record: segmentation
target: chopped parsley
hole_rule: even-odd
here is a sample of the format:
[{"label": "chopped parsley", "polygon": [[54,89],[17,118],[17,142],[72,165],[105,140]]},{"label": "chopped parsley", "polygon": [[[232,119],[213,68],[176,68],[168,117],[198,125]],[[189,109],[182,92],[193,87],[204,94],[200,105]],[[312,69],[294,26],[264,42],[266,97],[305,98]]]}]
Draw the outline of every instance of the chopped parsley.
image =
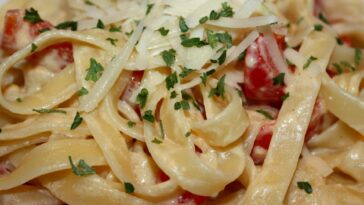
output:
[{"label": "chopped parsley", "polygon": [[164,139],[165,135],[164,128],[162,120],[160,120],[159,123],[161,135],[161,138]]},{"label": "chopped parsley", "polygon": [[73,31],[77,31],[78,26],[78,22],[76,21],[68,21],[61,23],[56,26],[55,28],[60,29],[66,29],[70,28]]},{"label": "chopped parsley", "polygon": [[97,23],[96,28],[103,29],[105,28],[105,25],[101,19],[98,19]]},{"label": "chopped parsley", "polygon": [[213,9],[210,13],[209,18],[209,20],[218,20],[220,17],[220,13],[219,13],[214,10]]},{"label": "chopped parsley", "polygon": [[139,104],[141,108],[144,108],[146,104],[148,96],[148,90],[145,88],[143,88],[139,93],[137,96],[136,100],[138,104]]},{"label": "chopped parsley", "polygon": [[154,6],[154,4],[148,4],[147,6],[146,15],[148,15],[151,11]]},{"label": "chopped parsley", "polygon": [[203,24],[207,22],[209,18],[207,17],[209,16],[205,16],[203,17],[199,20],[200,25],[201,24]]},{"label": "chopped parsley", "polygon": [[207,45],[209,44],[205,41],[201,41],[200,38],[184,38],[181,43],[184,47],[194,47],[194,46],[199,48],[203,46]]},{"label": "chopped parsley", "polygon": [[322,31],[323,30],[323,26],[320,24],[315,24],[314,26],[314,30],[317,31]]},{"label": "chopped parsley", "polygon": [[133,128],[136,124],[136,123],[132,121],[128,121],[127,124],[129,128]]},{"label": "chopped parsley", "polygon": [[50,28],[45,28],[38,30],[39,33],[43,33],[51,30]]},{"label": "chopped parsley", "polygon": [[362,51],[360,49],[356,48],[355,49],[355,62],[354,60],[355,64],[356,65],[360,65],[362,58]]},{"label": "chopped parsley", "polygon": [[222,3],[222,11],[220,12],[220,16],[223,17],[233,17],[234,13],[233,9],[231,9],[233,8],[229,6],[227,2],[223,2],[225,3]]},{"label": "chopped parsley", "polygon": [[209,30],[207,30],[207,38],[208,42],[212,48],[215,48],[217,45],[219,39],[218,38],[214,33],[213,31]]},{"label": "chopped parsley", "polygon": [[340,38],[336,38],[337,44],[340,45],[344,45],[344,43]]},{"label": "chopped parsley", "polygon": [[207,30],[207,40],[209,45],[213,48],[215,48],[216,47],[218,42],[222,43],[227,48],[231,48],[232,46],[232,39],[231,35],[227,32],[223,33],[216,33],[216,34],[212,31],[211,30]]},{"label": "chopped parsley", "polygon": [[194,100],[192,103],[196,110],[201,111],[201,109],[197,102]]},{"label": "chopped parsley", "polygon": [[166,50],[161,53],[163,59],[167,66],[170,67],[175,63],[175,57],[176,51],[173,49],[169,49],[171,50]]},{"label": "chopped parsley", "polygon": [[169,90],[173,88],[174,88],[175,84],[179,83],[178,82],[178,79],[177,74],[178,73],[174,72],[168,76],[167,77],[165,80],[167,89]]},{"label": "chopped parsley", "polygon": [[299,181],[301,182],[297,182],[297,185],[299,189],[304,190],[307,194],[311,194],[313,191],[312,187],[309,182],[303,181]]},{"label": "chopped parsley", "polygon": [[192,100],[193,99],[191,95],[190,95],[186,92],[185,91],[181,91],[183,101],[184,100]]},{"label": "chopped parsley", "polygon": [[31,46],[31,51],[32,53],[36,51],[38,47],[36,44],[32,43]]},{"label": "chopped parsley", "polygon": [[215,96],[220,97],[223,99],[226,97],[224,97],[225,91],[225,79],[226,75],[225,75],[221,77],[217,84],[216,88],[213,88],[210,90],[209,97]]},{"label": "chopped parsley", "polygon": [[2,129],[0,127],[0,133],[2,133]]},{"label": "chopped parsley", "polygon": [[342,74],[343,73],[343,69],[342,68],[338,63],[334,63],[333,66],[335,69],[337,73],[338,74]]},{"label": "chopped parsley", "polygon": [[284,101],[288,99],[290,95],[290,93],[288,92],[286,93],[282,96],[282,101]]},{"label": "chopped parsley", "polygon": [[356,69],[355,67],[348,62],[347,61],[344,61],[340,62],[341,65],[350,69],[353,71],[357,70]]},{"label": "chopped parsley", "polygon": [[154,123],[155,119],[153,115],[153,114],[152,110],[149,110],[145,111],[145,112],[143,116],[143,119],[152,123]]},{"label": "chopped parsley", "polygon": [[193,69],[188,68],[184,67],[182,71],[179,75],[180,78],[185,78],[186,77],[194,71]]},{"label": "chopped parsley", "polygon": [[84,2],[85,4],[90,6],[94,6],[95,4],[89,0],[85,0]]},{"label": "chopped parsley", "polygon": [[189,102],[186,100],[184,100],[180,102],[176,102],[174,105],[174,109],[177,110],[183,109],[184,110],[189,110],[190,108]]},{"label": "chopped parsley", "polygon": [[17,97],[19,98],[16,98],[16,102],[20,103],[23,102],[21,98]]},{"label": "chopped parsley", "polygon": [[270,113],[262,109],[259,109],[255,111],[261,114],[265,117],[270,120],[273,120],[273,118]]},{"label": "chopped parsley", "polygon": [[157,144],[161,144],[162,142],[162,141],[156,138],[155,138],[150,142]]},{"label": "chopped parsley", "polygon": [[121,26],[117,27],[113,26],[111,26],[109,30],[109,32],[123,32],[121,30]]},{"label": "chopped parsley", "polygon": [[313,57],[315,56],[310,56],[308,60],[306,62],[303,67],[303,69],[306,69],[310,66],[312,62],[317,60],[319,58]]},{"label": "chopped parsley", "polygon": [[191,134],[190,130],[189,132],[185,133],[185,137],[189,137]]},{"label": "chopped parsley", "polygon": [[125,32],[125,35],[129,37],[134,33],[134,30],[129,31],[131,32]]},{"label": "chopped parsley", "polygon": [[203,84],[206,86],[208,76],[209,76],[215,73],[216,70],[214,69],[211,70],[204,73],[200,76],[201,79]]},{"label": "chopped parsley", "polygon": [[187,32],[189,29],[189,28],[186,23],[184,18],[182,17],[180,17],[179,20],[179,27],[182,33],[183,32]]},{"label": "chopped parsley", "polygon": [[227,52],[228,51],[224,50],[220,57],[219,56],[218,61],[219,65],[221,65],[225,62],[226,58]]},{"label": "chopped parsley", "polygon": [[85,87],[81,87],[81,89],[77,91],[77,95],[79,96],[83,96],[88,94],[89,93],[87,89]]},{"label": "chopped parsley", "polygon": [[48,113],[56,113],[67,114],[67,112],[63,110],[55,109],[47,109],[41,108],[43,109],[33,109],[33,111],[41,114]]},{"label": "chopped parsley", "polygon": [[131,194],[129,193],[133,193],[135,189],[133,185],[133,184],[126,182],[125,181],[124,186],[125,192]]},{"label": "chopped parsley", "polygon": [[175,91],[171,92],[170,98],[172,99],[176,98],[178,94],[176,93],[178,92]]},{"label": "chopped parsley", "polygon": [[246,50],[243,51],[243,52],[239,54],[238,59],[238,61],[241,61],[245,59],[246,54]]},{"label": "chopped parsley", "polygon": [[323,15],[324,14],[320,12],[319,15],[319,19],[325,23],[328,24],[330,24],[329,20]]},{"label": "chopped parsley", "polygon": [[72,169],[72,171],[75,175],[80,176],[84,176],[96,174],[96,171],[91,167],[83,160],[82,159],[80,160],[79,161],[77,166],[74,164],[71,156],[68,156],[68,159]]},{"label": "chopped parsley", "polygon": [[91,81],[95,82],[100,78],[102,74],[104,69],[102,65],[99,63],[93,58],[91,58],[90,61],[90,67],[86,70],[88,70],[87,74],[85,78],[86,81]]},{"label": "chopped parsley", "polygon": [[113,46],[116,46],[116,42],[118,42],[118,39],[114,38],[110,38],[110,37],[105,40],[109,41]]},{"label": "chopped parsley", "polygon": [[72,124],[71,125],[70,129],[73,130],[75,129],[82,123],[83,119],[80,115],[80,114],[78,111],[75,116]]},{"label": "chopped parsley", "polygon": [[168,35],[168,34],[170,30],[163,27],[159,28],[158,30],[162,36],[164,36]]},{"label": "chopped parsley", "polygon": [[30,10],[26,9],[25,12],[25,14],[23,18],[23,19],[28,21],[32,24],[37,24],[35,23],[43,22],[43,21],[40,16],[38,12],[38,11],[33,8],[28,9]]},{"label": "chopped parsley", "polygon": [[275,77],[273,79],[273,85],[282,85],[283,87],[284,83],[285,73],[281,73],[279,74]]}]

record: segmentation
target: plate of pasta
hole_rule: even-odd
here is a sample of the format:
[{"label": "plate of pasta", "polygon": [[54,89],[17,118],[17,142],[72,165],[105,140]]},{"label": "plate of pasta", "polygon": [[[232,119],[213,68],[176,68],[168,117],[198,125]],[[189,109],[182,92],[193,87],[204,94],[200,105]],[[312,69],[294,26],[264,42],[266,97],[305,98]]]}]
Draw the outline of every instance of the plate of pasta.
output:
[{"label": "plate of pasta", "polygon": [[109,0],[13,0],[1,1],[0,20],[0,204],[79,205],[189,204],[193,205],[224,204],[258,205],[303,204],[364,204],[364,63],[362,49],[364,45],[364,2],[358,0]]}]

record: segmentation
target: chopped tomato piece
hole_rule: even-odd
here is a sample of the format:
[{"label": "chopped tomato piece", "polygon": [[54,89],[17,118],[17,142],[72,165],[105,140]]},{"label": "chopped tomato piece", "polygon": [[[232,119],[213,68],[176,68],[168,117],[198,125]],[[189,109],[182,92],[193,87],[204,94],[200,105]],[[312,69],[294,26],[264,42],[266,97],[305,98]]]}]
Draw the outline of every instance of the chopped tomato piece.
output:
[{"label": "chopped tomato piece", "polygon": [[207,201],[208,197],[196,195],[186,191],[182,195],[178,197],[178,204],[190,204],[199,205],[203,204]]},{"label": "chopped tomato piece", "polygon": [[[280,104],[284,95],[284,85],[280,84],[274,85],[274,78],[280,74],[279,69],[275,67],[269,54],[265,38],[263,35],[260,35],[254,43],[253,43],[247,48],[246,53],[245,60],[242,66],[244,71],[245,81],[242,86],[245,95],[247,100],[261,103],[270,104]],[[285,49],[284,37],[282,36],[275,35],[276,40],[281,51]]]},{"label": "chopped tomato piece", "polygon": [[167,175],[162,171],[161,170],[158,174],[158,182],[164,182],[169,180],[170,179],[168,175]]},{"label": "chopped tomato piece", "polygon": [[[24,15],[24,11],[17,9],[16,10],[8,10],[5,16],[5,21],[3,34],[1,42],[1,47],[6,53],[11,54],[22,48],[28,44],[33,40],[39,35],[41,30],[46,29],[50,29],[53,27],[50,22],[44,21],[33,24],[23,19]],[[49,55],[56,53],[56,58],[54,58],[55,62],[59,63],[58,68],[64,68],[68,64],[74,62],[73,55],[73,51],[72,44],[68,43],[61,43],[50,46],[46,48],[41,51],[34,54],[27,59],[32,63],[37,64],[42,63],[42,59],[46,58]],[[51,61],[50,65],[46,64],[46,66],[51,66],[54,67],[54,61]]]},{"label": "chopped tomato piece", "polygon": [[134,91],[138,89],[140,86],[142,79],[144,75],[144,71],[133,71],[131,78],[131,79],[128,83],[124,92],[121,97],[122,100],[128,102],[134,109],[138,114],[140,118],[141,115],[141,112],[139,106],[133,102],[130,101],[130,98]]}]

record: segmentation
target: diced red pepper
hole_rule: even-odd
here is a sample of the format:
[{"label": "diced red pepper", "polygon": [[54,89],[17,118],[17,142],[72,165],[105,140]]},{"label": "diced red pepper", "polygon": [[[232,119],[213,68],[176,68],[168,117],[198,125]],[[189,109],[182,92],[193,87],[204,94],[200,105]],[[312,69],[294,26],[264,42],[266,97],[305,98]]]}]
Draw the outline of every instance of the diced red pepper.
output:
[{"label": "diced red pepper", "polygon": [[[247,49],[246,52],[245,60],[242,66],[243,68],[245,80],[242,86],[245,95],[248,100],[261,103],[268,104],[280,104],[284,95],[284,85],[274,85],[273,79],[280,74],[279,69],[275,67],[272,61],[272,57],[269,54],[265,38],[263,35],[260,35],[255,42],[250,45]],[[276,40],[281,51],[285,49],[284,37],[282,36],[275,35]],[[263,56],[263,52],[268,55],[265,59]],[[261,51],[262,47],[258,45],[263,45],[264,51]],[[252,60],[255,64],[250,65]]]}]

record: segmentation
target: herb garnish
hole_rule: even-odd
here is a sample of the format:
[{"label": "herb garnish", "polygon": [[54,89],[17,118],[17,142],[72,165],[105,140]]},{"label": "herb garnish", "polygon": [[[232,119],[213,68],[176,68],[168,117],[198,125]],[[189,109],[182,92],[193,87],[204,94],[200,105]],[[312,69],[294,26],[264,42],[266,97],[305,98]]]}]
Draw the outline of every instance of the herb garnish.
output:
[{"label": "herb garnish", "polygon": [[37,49],[38,48],[36,44],[32,43],[31,46],[31,53],[35,52]]},{"label": "herb garnish", "polygon": [[80,160],[79,161],[77,166],[73,163],[72,158],[71,156],[68,156],[68,159],[72,169],[72,171],[75,175],[80,176],[84,176],[96,174],[96,171],[91,167],[83,160],[82,159]]},{"label": "herb garnish", "polygon": [[148,15],[151,11],[154,6],[154,4],[148,4],[147,6],[146,15]]},{"label": "herb garnish", "polygon": [[190,29],[189,28],[186,23],[184,18],[182,17],[180,17],[179,20],[179,25],[181,32],[186,32]]},{"label": "herb garnish", "polygon": [[153,114],[152,110],[149,110],[145,111],[145,112],[143,116],[143,119],[152,123],[154,123],[155,119],[153,115]]},{"label": "herb garnish", "polygon": [[26,9],[25,12],[25,14],[23,18],[23,19],[28,21],[32,24],[37,24],[35,23],[43,22],[43,21],[39,15],[38,11],[33,8],[28,9],[30,10]]},{"label": "herb garnish", "polygon": [[55,109],[47,109],[41,108],[43,109],[33,109],[33,111],[41,114],[48,113],[56,113],[67,114],[67,112],[63,110]]},{"label": "herb garnish", "polygon": [[105,40],[109,41],[113,46],[116,46],[116,42],[118,42],[118,39],[114,38],[110,38],[110,37]]},{"label": "herb garnish", "polygon": [[262,109],[259,109],[255,111],[261,114],[265,117],[270,120],[273,120],[273,118],[270,113],[269,113],[266,111]]},{"label": "herb garnish", "polygon": [[283,87],[284,83],[285,73],[281,73],[279,74],[275,77],[273,79],[273,85],[282,85]]},{"label": "herb garnish", "polygon": [[171,50],[166,50],[161,53],[163,59],[167,66],[170,67],[174,64],[175,60],[175,56],[176,52],[174,49],[169,49]]},{"label": "herb garnish", "polygon": [[72,124],[71,125],[70,129],[73,130],[75,129],[82,123],[83,119],[80,115],[80,114],[78,111],[75,116]]},{"label": "herb garnish", "polygon": [[180,78],[184,78],[188,76],[188,75],[194,71],[193,69],[188,68],[184,67],[182,71],[179,75]]},{"label": "herb garnish", "polygon": [[85,87],[81,87],[81,88],[82,89],[78,90],[77,95],[79,96],[83,96],[88,94],[89,93],[87,89]]},{"label": "herb garnish", "polygon": [[165,80],[167,89],[169,90],[173,88],[174,88],[175,84],[179,83],[178,82],[178,79],[177,74],[178,73],[174,72],[168,76],[167,77]]},{"label": "herb garnish", "polygon": [[159,28],[158,30],[162,36],[164,36],[168,35],[169,31],[170,30],[163,27]]},{"label": "herb garnish", "polygon": [[139,93],[139,95],[138,93],[136,100],[138,104],[139,102],[140,108],[144,108],[146,104],[148,96],[148,90],[145,88],[143,88]]},{"label": "herb garnish", "polygon": [[224,93],[225,95],[225,79],[226,75],[225,75],[221,77],[217,84],[216,88],[213,88],[210,90],[209,97],[215,96],[220,97],[223,99],[225,98]]},{"label": "herb garnish", "polygon": [[309,182],[303,181],[299,181],[301,182],[297,182],[297,184],[298,188],[304,190],[306,193],[311,194],[313,191],[312,187]]},{"label": "herb garnish", "polygon": [[125,181],[124,186],[125,192],[131,194],[129,193],[133,193],[135,189],[133,185],[133,184],[126,182]]},{"label": "herb garnish", "polygon": [[308,60],[306,62],[303,67],[303,69],[307,69],[310,65],[312,62],[317,60],[317,58],[313,56],[310,56]]},{"label": "herb garnish", "polygon": [[98,19],[97,23],[96,28],[103,29],[105,28],[105,25],[101,19]]},{"label": "herb garnish", "polygon": [[86,70],[88,70],[87,74],[85,78],[86,81],[91,81],[95,82],[100,78],[102,74],[104,69],[102,65],[99,63],[93,58],[91,58],[90,61],[90,67]]},{"label": "herb garnish", "polygon": [[129,128],[131,128],[135,126],[136,124],[136,123],[132,121],[128,121],[127,125],[128,125]]},{"label": "herb garnish", "polygon": [[78,22],[76,21],[68,21],[61,23],[56,26],[55,28],[60,29],[66,29],[70,28],[72,31],[76,31],[78,27]]}]

